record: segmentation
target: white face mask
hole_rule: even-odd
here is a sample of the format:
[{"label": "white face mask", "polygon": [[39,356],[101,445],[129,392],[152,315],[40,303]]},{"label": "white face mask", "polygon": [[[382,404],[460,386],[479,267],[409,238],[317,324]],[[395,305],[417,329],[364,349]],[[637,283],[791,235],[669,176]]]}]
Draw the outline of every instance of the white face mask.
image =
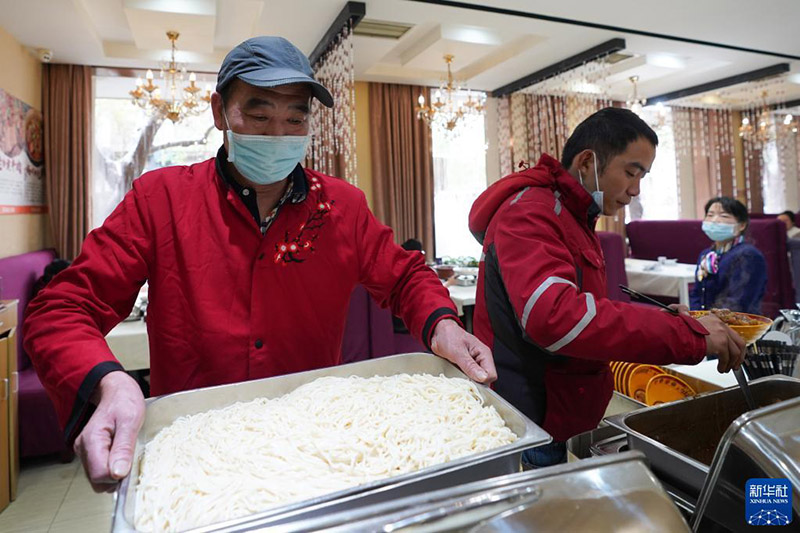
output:
[{"label": "white face mask", "polygon": [[[595,175],[596,189],[591,195],[595,203],[599,208],[602,213],[603,209],[604,194],[599,185],[599,178],[597,168],[597,160],[596,153],[592,151],[593,157],[594,171]],[[581,183],[585,188],[583,181],[582,175],[580,170],[578,170],[579,176]]]}]

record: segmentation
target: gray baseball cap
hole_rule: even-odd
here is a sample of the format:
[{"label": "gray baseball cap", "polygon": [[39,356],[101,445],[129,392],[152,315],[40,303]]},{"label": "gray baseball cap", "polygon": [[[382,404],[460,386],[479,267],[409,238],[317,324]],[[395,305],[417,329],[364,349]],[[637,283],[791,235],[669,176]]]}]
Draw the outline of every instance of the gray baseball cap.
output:
[{"label": "gray baseball cap", "polygon": [[233,80],[237,78],[253,86],[267,88],[296,83],[306,83],[310,85],[313,95],[324,105],[329,108],[333,106],[333,97],[327,89],[313,78],[313,71],[306,56],[289,41],[280,37],[262,36],[249,39],[241,43],[227,54],[218,73],[216,91],[219,92]]}]

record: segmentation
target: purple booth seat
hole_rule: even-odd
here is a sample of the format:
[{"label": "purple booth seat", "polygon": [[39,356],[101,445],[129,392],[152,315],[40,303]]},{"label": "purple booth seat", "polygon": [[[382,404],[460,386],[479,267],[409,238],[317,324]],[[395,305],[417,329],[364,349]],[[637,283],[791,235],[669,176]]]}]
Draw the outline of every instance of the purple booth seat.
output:
[{"label": "purple booth seat", "polygon": [[348,363],[370,359],[371,354],[370,345],[370,332],[369,303],[370,297],[363,285],[357,285],[351,296],[342,345],[341,355],[341,363]]},{"label": "purple booth seat", "polygon": [[410,335],[394,332],[391,312],[387,309],[381,309],[362,285],[358,285],[354,290],[351,296],[342,347],[342,363],[348,363],[401,353],[420,352],[426,352],[425,347]]},{"label": "purple booth seat", "polygon": [[602,249],[606,266],[607,286],[609,299],[624,302],[630,302],[630,297],[619,288],[620,284],[627,286],[627,278],[624,261],[626,256],[625,244],[621,235],[611,232],[598,231],[597,233]]},{"label": "purple booth seat", "polygon": [[787,239],[787,246],[789,250],[794,284],[795,288],[795,302],[800,302],[800,239]]},{"label": "purple booth seat", "polygon": [[55,410],[23,347],[22,324],[25,310],[30,299],[33,286],[36,281],[43,273],[44,269],[56,256],[54,250],[43,250],[0,259],[0,276],[3,280],[3,299],[19,299],[18,312],[17,346],[19,379],[19,447],[21,457],[26,457],[68,452]]},{"label": "purple booth seat", "polygon": [[429,352],[424,346],[408,333],[394,333],[391,310],[381,308],[373,298],[369,297],[370,337],[371,357],[376,358],[395,354],[421,352]]},{"label": "purple booth seat", "polygon": [[[756,219],[772,219],[777,218],[778,214],[751,213],[750,214],[751,220]],[[794,221],[795,225],[800,227],[800,212],[794,213]]]},{"label": "purple booth seat", "polygon": [[[682,263],[696,264],[702,250],[709,246],[711,241],[703,234],[700,220],[676,220],[672,221],[632,221],[626,227],[632,258],[656,260],[660,255],[676,259]],[[767,285],[762,305],[762,314],[773,318],[778,315],[779,309],[794,307],[794,286],[787,251],[787,240],[785,226],[778,220],[773,218],[751,219],[747,239],[764,254],[767,266]]]}]

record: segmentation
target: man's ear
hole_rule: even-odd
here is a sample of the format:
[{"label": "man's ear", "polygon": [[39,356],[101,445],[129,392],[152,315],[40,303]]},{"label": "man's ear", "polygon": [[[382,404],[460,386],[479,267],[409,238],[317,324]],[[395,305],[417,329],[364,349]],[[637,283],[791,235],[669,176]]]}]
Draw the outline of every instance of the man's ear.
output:
[{"label": "man's ear", "polygon": [[222,97],[219,93],[215,92],[211,94],[211,107],[214,120],[214,124],[217,129],[223,131],[227,129],[226,122],[224,116],[224,105]]},{"label": "man's ear", "polygon": [[594,159],[593,151],[589,149],[585,149],[578,154],[576,156],[577,163],[576,168],[579,169],[584,176],[590,175],[593,176],[593,172],[594,164],[593,157]]}]

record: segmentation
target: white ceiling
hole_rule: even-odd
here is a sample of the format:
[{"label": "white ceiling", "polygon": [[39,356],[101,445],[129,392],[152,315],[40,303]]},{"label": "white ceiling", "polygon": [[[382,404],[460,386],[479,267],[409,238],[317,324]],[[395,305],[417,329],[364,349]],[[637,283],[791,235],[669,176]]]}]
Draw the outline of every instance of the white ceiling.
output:
[{"label": "white ceiling", "polygon": [[[444,73],[443,53],[454,53],[453,71],[474,89],[491,90],[613,38],[624,38],[634,58],[620,64],[610,86],[611,96],[624,99],[630,91],[629,75],[640,75],[639,94],[649,97],[784,62],[791,63],[792,73],[781,83],[780,98],[800,99],[800,61],[608,30],[406,0],[365,0],[368,19],[412,24],[413,28],[398,40],[359,36],[353,38],[357,80],[438,85]],[[27,47],[52,49],[55,62],[121,67],[154,68],[168,55],[167,28],[180,31],[178,60],[187,62],[190,70],[214,72],[230,47],[251,36],[265,34],[285,36],[306,53],[310,53],[345,4],[345,0],[0,0],[0,25]],[[607,1],[562,0],[558,2],[534,0],[461,0],[466,4],[483,5],[725,44],[800,57],[800,41],[796,33],[796,21],[800,19],[800,0],[671,0]]]}]

